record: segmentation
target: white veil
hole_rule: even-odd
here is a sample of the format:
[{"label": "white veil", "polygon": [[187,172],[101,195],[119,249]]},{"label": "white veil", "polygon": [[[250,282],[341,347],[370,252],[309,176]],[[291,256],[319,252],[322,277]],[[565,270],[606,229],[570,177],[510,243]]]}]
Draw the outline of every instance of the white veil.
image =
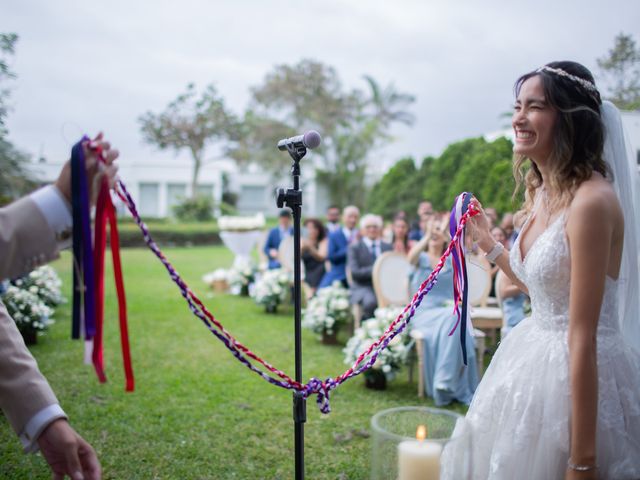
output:
[{"label": "white veil", "polygon": [[640,295],[638,265],[639,254],[638,245],[638,240],[640,224],[640,208],[637,186],[637,179],[638,173],[633,166],[633,152],[630,144],[626,139],[619,110],[610,102],[604,101],[601,108],[602,118],[605,130],[604,157],[613,174],[613,185],[623,210],[625,222],[624,237],[624,244],[621,267],[619,278],[619,321],[623,339],[640,354]]}]

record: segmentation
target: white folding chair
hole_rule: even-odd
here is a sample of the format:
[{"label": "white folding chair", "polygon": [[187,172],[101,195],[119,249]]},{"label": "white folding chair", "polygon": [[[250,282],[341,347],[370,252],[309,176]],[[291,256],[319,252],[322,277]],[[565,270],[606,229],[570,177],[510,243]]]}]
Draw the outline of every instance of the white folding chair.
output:
[{"label": "white folding chair", "polygon": [[410,301],[409,290],[409,274],[411,266],[405,255],[397,252],[385,252],[378,257],[375,262],[373,267],[372,278],[373,285],[376,296],[378,307],[383,308],[389,306],[404,306]]},{"label": "white folding chair", "polygon": [[468,299],[470,308],[470,316],[474,329],[474,336],[476,340],[476,345],[478,364],[478,372],[481,378],[484,370],[483,358],[486,345],[486,336],[489,336],[495,345],[496,339],[496,332],[502,328],[503,320],[503,316],[501,308],[497,307],[488,307],[487,304],[488,295],[491,289],[492,282],[491,275],[491,265],[485,258],[478,255],[470,255],[467,259],[467,276],[469,287],[469,295]]}]

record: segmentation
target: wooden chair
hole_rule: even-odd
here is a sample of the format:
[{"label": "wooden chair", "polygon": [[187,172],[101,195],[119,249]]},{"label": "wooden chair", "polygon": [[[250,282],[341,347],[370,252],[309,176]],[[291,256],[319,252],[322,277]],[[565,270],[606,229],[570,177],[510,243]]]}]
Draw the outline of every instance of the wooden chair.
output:
[{"label": "wooden chair", "polygon": [[470,316],[472,324],[474,328],[476,343],[478,367],[478,373],[481,379],[484,371],[484,354],[486,347],[486,337],[490,336],[492,344],[495,344],[497,340],[497,332],[502,328],[503,320],[503,315],[500,307],[488,306],[488,295],[491,289],[492,282],[491,273],[491,265],[483,256],[475,255],[471,255],[467,260],[467,271],[470,289],[469,294]]},{"label": "wooden chair", "polygon": [[477,255],[470,255],[467,259],[467,273],[469,285],[469,294],[470,316],[474,328],[484,331],[492,340],[495,345],[497,337],[496,334],[502,328],[503,320],[502,310],[498,307],[491,307],[487,306],[487,300],[491,287],[492,282],[491,275],[491,265],[484,257]]},{"label": "wooden chair", "polygon": [[376,296],[378,307],[382,308],[390,306],[404,307],[410,301],[409,284],[409,273],[411,269],[411,265],[404,254],[396,252],[385,252],[378,257],[375,262],[373,267],[372,278],[373,285]]}]

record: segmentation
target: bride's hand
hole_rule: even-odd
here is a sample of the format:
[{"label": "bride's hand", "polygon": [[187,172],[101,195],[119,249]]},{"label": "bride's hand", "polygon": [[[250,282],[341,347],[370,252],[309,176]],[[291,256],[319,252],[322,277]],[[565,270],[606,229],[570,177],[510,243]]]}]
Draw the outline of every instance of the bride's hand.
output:
[{"label": "bride's hand", "polygon": [[468,224],[471,228],[471,233],[473,240],[477,242],[479,246],[483,251],[488,252],[493,248],[495,241],[491,235],[490,230],[490,223],[480,203],[474,196],[471,202],[479,212],[478,214],[470,218]]}]

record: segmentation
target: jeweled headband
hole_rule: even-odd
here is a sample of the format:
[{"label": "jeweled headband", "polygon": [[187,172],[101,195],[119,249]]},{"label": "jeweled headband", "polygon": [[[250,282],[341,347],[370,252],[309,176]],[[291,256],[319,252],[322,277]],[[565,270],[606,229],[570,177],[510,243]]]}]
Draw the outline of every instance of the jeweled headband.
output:
[{"label": "jeweled headband", "polygon": [[597,94],[598,91],[595,84],[585,79],[575,75],[569,73],[564,70],[559,68],[554,68],[546,65],[537,69],[536,72],[537,73],[544,71],[558,75],[577,83],[583,87],[588,91],[593,94]]}]

